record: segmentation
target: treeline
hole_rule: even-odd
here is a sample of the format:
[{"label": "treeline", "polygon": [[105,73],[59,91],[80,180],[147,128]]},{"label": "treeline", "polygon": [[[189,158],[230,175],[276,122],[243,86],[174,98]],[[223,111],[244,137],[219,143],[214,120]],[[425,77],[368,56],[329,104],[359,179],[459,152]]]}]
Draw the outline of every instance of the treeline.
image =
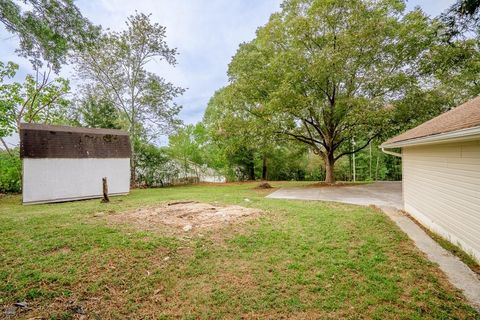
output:
[{"label": "treeline", "polygon": [[[218,136],[218,130],[205,120],[200,123],[186,126],[170,137],[169,146],[163,149],[167,154],[183,163],[194,163],[214,169],[219,173],[226,177],[228,181],[265,180],[294,180],[321,181],[325,180],[325,167],[321,158],[307,147],[290,140],[286,139],[267,142],[268,149],[259,144],[251,143],[248,135],[238,131],[230,137],[222,133]],[[339,181],[350,181],[401,180],[401,159],[384,154],[378,147],[380,140],[373,140],[369,146],[361,151],[343,158],[338,163],[334,171]],[[243,139],[248,140],[248,144]]]},{"label": "treeline", "polygon": [[[0,1],[0,22],[19,39],[18,54],[31,60],[33,72],[18,83],[18,63],[0,60],[0,141],[5,151],[0,152],[0,192],[19,191],[21,170],[17,148],[9,146],[4,138],[16,133],[21,122],[28,122],[122,129],[129,132],[133,146],[132,181],[141,186],[160,186],[176,181],[198,180],[211,169],[232,181],[260,179],[279,180],[324,180],[330,183],[339,180],[396,180],[401,178],[400,159],[384,155],[377,147],[387,138],[419,124],[480,93],[479,0],[460,0],[439,17],[429,17],[419,9],[408,12],[403,0],[285,0],[279,12],[272,14],[267,24],[259,28],[254,39],[241,45],[228,67],[229,82],[210,99],[203,120],[198,124],[185,126],[178,116],[181,107],[174,102],[185,90],[147,69],[151,63],[176,64],[177,50],[168,46],[165,27],[153,21],[151,16],[138,12],[127,18],[125,30],[109,31],[88,21],[71,1],[55,0],[44,2],[30,0],[19,6],[15,0]],[[66,63],[75,68],[79,83],[72,92],[69,80],[57,75]],[[160,137],[169,136],[168,147],[157,147]]]}]

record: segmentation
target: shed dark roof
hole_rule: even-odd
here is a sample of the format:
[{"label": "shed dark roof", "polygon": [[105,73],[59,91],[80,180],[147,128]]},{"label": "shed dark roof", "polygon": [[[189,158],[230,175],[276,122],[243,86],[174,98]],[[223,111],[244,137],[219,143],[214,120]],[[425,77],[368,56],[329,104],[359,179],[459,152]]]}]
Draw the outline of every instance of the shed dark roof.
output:
[{"label": "shed dark roof", "polygon": [[420,125],[386,141],[381,145],[389,145],[397,143],[404,142],[415,139],[423,138],[435,135],[448,133],[460,130],[480,127],[480,96],[475,98]]},{"label": "shed dark roof", "polygon": [[115,129],[95,128],[73,127],[71,126],[55,125],[39,124],[33,123],[20,123],[20,130],[39,130],[59,132],[85,133],[96,134],[125,135],[129,135],[126,131]]},{"label": "shed dark roof", "polygon": [[128,134],[124,131],[112,129],[79,128],[74,127],[37,124],[20,124],[20,154],[22,158],[131,158],[131,147]]}]

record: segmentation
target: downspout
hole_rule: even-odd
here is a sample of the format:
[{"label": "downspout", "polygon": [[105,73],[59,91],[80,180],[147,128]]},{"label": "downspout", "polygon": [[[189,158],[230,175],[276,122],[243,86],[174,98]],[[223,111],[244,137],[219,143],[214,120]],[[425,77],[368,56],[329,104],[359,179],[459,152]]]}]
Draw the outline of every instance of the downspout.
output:
[{"label": "downspout", "polygon": [[398,157],[402,157],[402,154],[396,152],[385,150],[384,146],[383,148],[382,146],[381,149],[383,153]]}]

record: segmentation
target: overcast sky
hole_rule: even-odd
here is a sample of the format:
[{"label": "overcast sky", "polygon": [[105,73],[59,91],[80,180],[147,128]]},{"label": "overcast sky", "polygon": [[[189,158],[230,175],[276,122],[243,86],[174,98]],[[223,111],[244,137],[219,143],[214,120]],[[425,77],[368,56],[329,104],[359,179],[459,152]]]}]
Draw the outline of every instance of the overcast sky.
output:
[{"label": "overcast sky", "polygon": [[[179,53],[177,66],[173,67],[160,64],[152,64],[149,71],[155,72],[174,84],[188,89],[177,102],[184,106],[180,116],[187,123],[194,123],[201,120],[208,101],[215,91],[227,83],[227,66],[241,42],[248,41],[254,38],[256,29],[267,22],[271,13],[279,10],[281,0],[125,0],[77,0],[76,4],[84,15],[94,23],[113,30],[122,30],[127,17],[137,11],[152,14],[152,20],[167,27],[167,41],[170,46],[177,48]],[[18,39],[5,31],[0,24],[1,61],[13,60],[21,66],[18,79],[20,82],[26,73],[32,71],[28,61],[17,57],[14,51],[18,46]],[[419,5],[429,15],[436,16],[454,2],[453,0],[411,0],[407,2],[409,9]],[[62,70],[61,75],[71,79],[72,69],[67,67]]]}]

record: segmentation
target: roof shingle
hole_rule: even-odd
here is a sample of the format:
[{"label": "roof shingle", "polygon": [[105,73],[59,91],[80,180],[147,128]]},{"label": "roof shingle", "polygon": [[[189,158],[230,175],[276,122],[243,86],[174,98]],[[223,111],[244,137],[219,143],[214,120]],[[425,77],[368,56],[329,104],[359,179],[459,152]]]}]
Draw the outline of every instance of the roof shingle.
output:
[{"label": "roof shingle", "polygon": [[480,127],[480,96],[479,96],[471,100],[422,124],[390,139],[384,142],[382,145],[388,145],[415,139],[462,130],[476,127]]}]

